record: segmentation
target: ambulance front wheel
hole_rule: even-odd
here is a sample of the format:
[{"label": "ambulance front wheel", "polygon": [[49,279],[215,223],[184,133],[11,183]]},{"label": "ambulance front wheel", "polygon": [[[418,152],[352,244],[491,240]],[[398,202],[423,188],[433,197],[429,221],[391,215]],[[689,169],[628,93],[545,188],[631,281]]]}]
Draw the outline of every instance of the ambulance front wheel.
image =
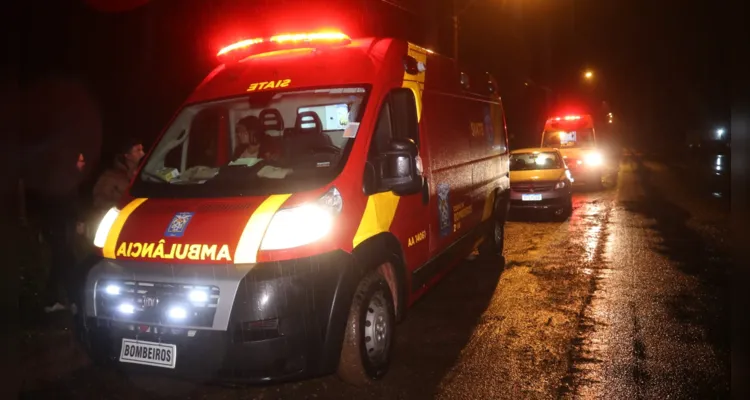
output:
[{"label": "ambulance front wheel", "polygon": [[354,295],[347,322],[337,374],[343,381],[356,386],[363,386],[383,377],[388,369],[394,344],[395,310],[391,291],[385,277],[376,269],[371,272],[360,282]]}]

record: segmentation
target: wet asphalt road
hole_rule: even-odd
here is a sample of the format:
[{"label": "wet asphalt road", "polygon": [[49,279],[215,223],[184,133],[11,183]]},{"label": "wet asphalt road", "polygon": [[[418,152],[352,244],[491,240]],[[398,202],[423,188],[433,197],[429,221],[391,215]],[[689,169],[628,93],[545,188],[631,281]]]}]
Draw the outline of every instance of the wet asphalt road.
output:
[{"label": "wet asphalt road", "polygon": [[618,178],[601,191],[575,193],[573,216],[566,222],[556,222],[534,215],[516,215],[506,229],[506,267],[467,260],[412,309],[406,321],[398,327],[395,355],[390,373],[381,382],[364,389],[349,387],[333,376],[275,386],[230,388],[167,380],[155,377],[131,377],[93,368],[65,331],[55,329],[31,333],[22,347],[25,398],[98,398],[128,399],[170,396],[201,399],[432,399],[605,398],[728,398],[729,366],[727,285],[728,261],[723,243],[725,218],[720,200],[685,188],[673,170],[661,164],[624,162]]}]

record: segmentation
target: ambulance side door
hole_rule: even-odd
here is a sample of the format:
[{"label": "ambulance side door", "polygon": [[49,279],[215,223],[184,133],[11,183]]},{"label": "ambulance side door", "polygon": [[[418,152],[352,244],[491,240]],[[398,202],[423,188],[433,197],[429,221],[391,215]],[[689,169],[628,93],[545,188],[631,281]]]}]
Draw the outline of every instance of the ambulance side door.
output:
[{"label": "ambulance side door", "polygon": [[471,203],[470,193],[472,182],[472,173],[473,169],[470,136],[470,125],[464,104],[460,98],[446,94],[426,91],[424,97],[423,125],[429,137],[427,138],[430,155],[429,172],[432,230],[430,237],[431,254],[437,257],[447,250],[467,233],[471,227],[464,219]]},{"label": "ambulance side door", "polygon": [[[423,143],[418,122],[416,104],[413,91],[406,88],[398,88],[390,91],[383,100],[380,107],[378,117],[368,153],[368,158],[372,163],[388,150],[391,139],[396,138],[410,139],[416,143],[419,150],[419,154],[423,164],[429,161],[429,155]],[[389,231],[398,238],[403,250],[408,270],[412,271],[427,262],[430,248],[429,244],[430,222],[428,215],[429,205],[429,196],[427,185],[424,181],[422,192],[398,197],[398,205]]]}]

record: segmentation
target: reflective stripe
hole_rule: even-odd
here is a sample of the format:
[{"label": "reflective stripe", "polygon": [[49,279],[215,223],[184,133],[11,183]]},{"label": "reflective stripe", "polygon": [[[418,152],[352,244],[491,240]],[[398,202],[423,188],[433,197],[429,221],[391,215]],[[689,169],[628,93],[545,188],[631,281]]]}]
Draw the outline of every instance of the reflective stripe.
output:
[{"label": "reflective stripe", "polygon": [[[392,192],[380,193],[368,197],[367,204],[359,225],[352,242],[355,248],[360,244],[371,237],[381,233],[389,231],[397,210],[400,198]],[[402,87],[407,88],[414,92],[418,122],[421,120],[422,104],[422,96],[424,89],[425,71],[421,71],[415,76],[404,72]],[[427,62],[427,50],[411,43],[408,43],[408,55],[414,58],[419,62],[426,66]]]},{"label": "reflective stripe", "polygon": [[353,247],[357,247],[358,245],[371,237],[383,232],[388,232],[395,216],[399,201],[399,197],[392,192],[386,192],[369,196],[365,210],[358,228],[353,240]]},{"label": "reflective stripe", "polygon": [[[402,87],[411,89],[413,92],[415,97],[417,110],[417,117],[419,122],[421,120],[422,102],[422,96],[424,89],[425,76],[426,71],[421,71],[415,76],[405,72],[404,75]],[[427,61],[427,50],[411,43],[408,43],[408,55],[420,62],[426,67]]]},{"label": "reflective stripe", "polygon": [[112,259],[116,258],[115,254],[117,241],[126,221],[133,212],[143,203],[148,199],[146,198],[136,198],[124,207],[119,213],[108,233],[106,241],[102,251],[103,257]]},{"label": "reflective stripe", "polygon": [[266,230],[274,215],[283,204],[292,194],[283,194],[281,195],[271,195],[256,209],[249,219],[236,247],[234,258],[234,262],[238,264],[253,263],[257,262],[257,254]]}]

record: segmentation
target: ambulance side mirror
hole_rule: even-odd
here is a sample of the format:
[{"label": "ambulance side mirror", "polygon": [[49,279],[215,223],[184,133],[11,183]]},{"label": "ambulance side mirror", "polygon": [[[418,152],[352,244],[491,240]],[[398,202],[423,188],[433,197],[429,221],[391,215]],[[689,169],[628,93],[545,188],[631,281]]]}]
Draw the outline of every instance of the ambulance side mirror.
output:
[{"label": "ambulance side mirror", "polygon": [[395,138],[391,140],[388,150],[384,152],[379,170],[380,177],[379,182],[382,189],[393,191],[396,195],[401,196],[416,194],[421,192],[423,184],[421,160],[419,159],[417,146],[411,139]]}]

